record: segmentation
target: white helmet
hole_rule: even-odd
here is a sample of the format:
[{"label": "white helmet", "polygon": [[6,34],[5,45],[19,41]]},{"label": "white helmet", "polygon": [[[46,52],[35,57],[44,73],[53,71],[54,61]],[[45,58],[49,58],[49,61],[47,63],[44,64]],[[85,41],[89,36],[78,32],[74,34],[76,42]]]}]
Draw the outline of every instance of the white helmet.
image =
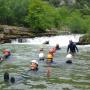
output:
[{"label": "white helmet", "polygon": [[39,58],[43,58],[44,57],[44,53],[39,53]]},{"label": "white helmet", "polygon": [[72,57],[72,55],[71,54],[67,54],[66,58],[69,59],[73,58]]},{"label": "white helmet", "polygon": [[36,60],[32,60],[31,62],[37,64],[38,66],[38,62]]}]

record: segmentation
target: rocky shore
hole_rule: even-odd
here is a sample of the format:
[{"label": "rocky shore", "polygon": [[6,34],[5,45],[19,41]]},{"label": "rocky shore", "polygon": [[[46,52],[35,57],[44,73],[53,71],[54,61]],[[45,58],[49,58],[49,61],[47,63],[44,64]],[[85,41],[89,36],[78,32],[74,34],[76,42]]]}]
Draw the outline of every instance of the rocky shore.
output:
[{"label": "rocky shore", "polygon": [[0,42],[1,44],[6,43],[10,43],[12,39],[16,39],[19,38],[17,39],[21,38],[19,39],[24,38],[31,38],[41,36],[47,36],[56,35],[57,33],[57,32],[53,30],[51,31],[48,30],[44,33],[33,33],[32,30],[28,29],[30,28],[20,27],[12,26],[4,25],[0,25]]},{"label": "rocky shore", "polygon": [[[19,39],[20,41],[21,42],[23,38],[31,38],[43,36],[54,36],[60,34],[69,34],[71,33],[67,31],[63,32],[57,32],[60,30],[54,30],[56,29],[50,30],[46,30],[46,32],[42,33],[33,33],[31,29],[23,27],[10,26],[6,25],[0,25],[0,43],[2,44],[7,43],[11,43],[11,40],[14,39]],[[82,35],[84,36],[80,37],[79,42],[75,43],[78,45],[83,45],[90,44],[90,34],[85,34],[87,35]]]},{"label": "rocky shore", "polygon": [[81,38],[80,36],[79,42],[75,43],[78,45],[86,45],[90,44],[90,34],[87,34],[83,35]]}]

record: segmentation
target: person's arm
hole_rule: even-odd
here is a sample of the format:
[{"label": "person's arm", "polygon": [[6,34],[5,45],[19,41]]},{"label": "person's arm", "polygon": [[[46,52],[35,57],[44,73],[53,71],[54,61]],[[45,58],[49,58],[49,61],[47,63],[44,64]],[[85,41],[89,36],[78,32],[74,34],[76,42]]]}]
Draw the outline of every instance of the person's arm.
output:
[{"label": "person's arm", "polygon": [[69,44],[67,48],[67,54],[69,50]]},{"label": "person's arm", "polygon": [[76,45],[75,46],[75,47],[78,53],[78,51],[79,51]]}]

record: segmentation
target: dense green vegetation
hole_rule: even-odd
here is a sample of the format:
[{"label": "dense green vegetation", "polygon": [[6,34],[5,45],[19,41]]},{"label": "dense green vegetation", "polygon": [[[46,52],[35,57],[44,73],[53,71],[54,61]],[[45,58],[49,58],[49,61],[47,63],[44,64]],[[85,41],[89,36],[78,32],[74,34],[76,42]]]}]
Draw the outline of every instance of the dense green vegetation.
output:
[{"label": "dense green vegetation", "polygon": [[[90,31],[90,0],[76,0],[74,1],[76,2],[72,3],[67,2],[70,0],[0,0],[0,24],[5,24],[10,25],[21,26],[30,27],[33,31],[34,32],[45,32],[46,29],[50,29],[55,28],[59,30],[68,30],[74,33],[85,33]],[[61,1],[65,2],[62,5]]]}]

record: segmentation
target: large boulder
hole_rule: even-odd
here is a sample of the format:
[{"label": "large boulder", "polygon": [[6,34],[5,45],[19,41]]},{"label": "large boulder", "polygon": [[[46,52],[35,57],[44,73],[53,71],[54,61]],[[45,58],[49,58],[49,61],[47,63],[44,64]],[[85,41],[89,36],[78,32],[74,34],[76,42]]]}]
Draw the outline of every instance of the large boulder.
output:
[{"label": "large boulder", "polygon": [[88,34],[85,35],[81,37],[80,36],[79,42],[75,43],[78,45],[83,45],[90,44],[90,35]]}]

